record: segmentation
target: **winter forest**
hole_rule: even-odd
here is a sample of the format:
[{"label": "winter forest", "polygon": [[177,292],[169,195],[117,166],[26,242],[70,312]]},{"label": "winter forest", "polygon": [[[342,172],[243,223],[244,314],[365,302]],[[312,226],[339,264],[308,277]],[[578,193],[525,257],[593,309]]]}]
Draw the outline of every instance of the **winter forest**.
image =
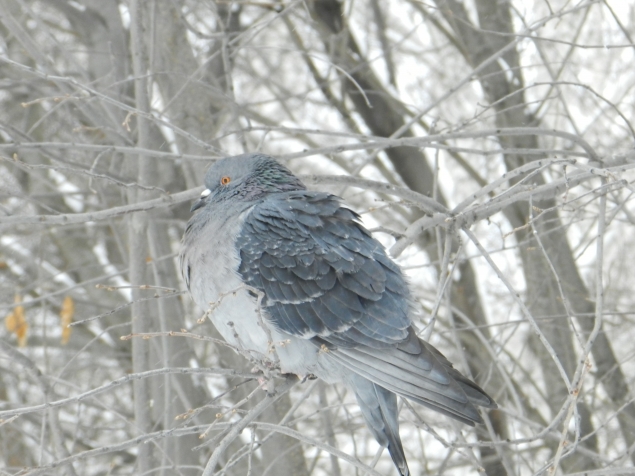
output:
[{"label": "winter forest", "polygon": [[405,400],[399,400],[401,433],[412,475],[595,476],[635,474],[635,187],[635,3],[619,0],[0,0],[0,320],[0,475],[221,475],[226,476],[397,475],[391,460],[366,427],[354,396],[346,387],[263,372],[268,363],[249,361],[225,345],[202,309],[195,307],[181,276],[177,257],[191,205],[203,189],[204,172],[216,158],[259,150],[280,159],[311,188],[341,195],[406,271],[415,301],[415,323],[422,335],[496,400],[500,408],[482,413],[486,424],[472,428]]}]

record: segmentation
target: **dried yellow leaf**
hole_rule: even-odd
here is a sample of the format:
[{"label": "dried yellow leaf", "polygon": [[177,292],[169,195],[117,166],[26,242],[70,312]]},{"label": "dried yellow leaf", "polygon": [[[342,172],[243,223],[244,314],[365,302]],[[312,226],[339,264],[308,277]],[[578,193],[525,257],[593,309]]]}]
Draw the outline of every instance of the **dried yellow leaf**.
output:
[{"label": "dried yellow leaf", "polygon": [[[28,325],[25,318],[24,307],[20,305],[17,305],[11,313],[6,316],[5,321],[5,326],[9,332],[15,333],[17,337],[19,346],[22,347],[26,346],[27,342],[27,337]],[[22,301],[21,295],[16,295],[14,299],[15,304],[20,304]]]},{"label": "dried yellow leaf", "polygon": [[60,316],[62,331],[61,343],[63,345],[67,344],[71,336],[72,328],[68,326],[72,323],[75,309],[74,308],[74,301],[70,296],[66,296],[63,302],[61,307]]}]

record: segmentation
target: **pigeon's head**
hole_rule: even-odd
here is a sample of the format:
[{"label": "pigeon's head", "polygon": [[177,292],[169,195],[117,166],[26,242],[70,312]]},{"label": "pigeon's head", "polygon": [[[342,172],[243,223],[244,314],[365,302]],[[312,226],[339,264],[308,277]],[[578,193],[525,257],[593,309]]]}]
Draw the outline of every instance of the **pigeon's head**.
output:
[{"label": "pigeon's head", "polygon": [[202,192],[200,198],[193,204],[191,212],[210,203],[216,203],[231,199],[243,202],[249,202],[258,200],[269,194],[295,190],[302,190],[306,188],[302,183],[291,171],[271,157],[260,153],[251,153],[222,159],[214,163],[207,172],[205,178],[206,189]]}]

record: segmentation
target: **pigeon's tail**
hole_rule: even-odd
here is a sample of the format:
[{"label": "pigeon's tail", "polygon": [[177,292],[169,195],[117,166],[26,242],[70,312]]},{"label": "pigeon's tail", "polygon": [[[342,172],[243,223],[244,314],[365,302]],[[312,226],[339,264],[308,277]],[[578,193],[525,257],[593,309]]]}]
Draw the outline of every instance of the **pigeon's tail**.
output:
[{"label": "pigeon's tail", "polygon": [[402,476],[409,476],[410,474],[399,433],[397,399],[395,394],[359,375],[351,375],[349,382],[355,392],[359,406],[366,422],[379,444],[387,448],[394,463]]}]

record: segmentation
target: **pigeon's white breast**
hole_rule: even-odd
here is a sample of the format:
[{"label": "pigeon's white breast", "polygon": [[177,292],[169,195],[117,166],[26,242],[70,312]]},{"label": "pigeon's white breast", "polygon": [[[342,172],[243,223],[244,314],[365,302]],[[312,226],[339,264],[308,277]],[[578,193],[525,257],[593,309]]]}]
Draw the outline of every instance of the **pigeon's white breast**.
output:
[{"label": "pigeon's white breast", "polygon": [[239,258],[234,243],[249,209],[239,215],[220,220],[214,217],[204,217],[209,219],[201,229],[196,230],[196,243],[185,247],[182,266],[186,269],[189,265],[189,284],[191,293],[197,305],[202,309],[210,312],[209,317],[227,342],[242,349],[266,355],[268,347],[268,337],[258,322],[258,318],[256,301],[249,294],[237,273]]}]

